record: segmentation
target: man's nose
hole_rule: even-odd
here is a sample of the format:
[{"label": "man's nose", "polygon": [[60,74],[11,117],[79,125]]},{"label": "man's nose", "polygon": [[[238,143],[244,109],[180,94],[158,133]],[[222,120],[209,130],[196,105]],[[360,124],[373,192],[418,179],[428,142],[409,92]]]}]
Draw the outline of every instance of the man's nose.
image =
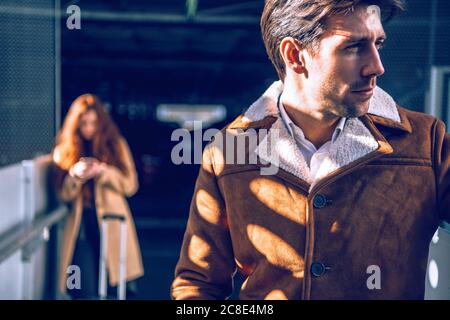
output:
[{"label": "man's nose", "polygon": [[384,67],[382,63],[380,55],[378,50],[375,46],[369,51],[371,52],[367,55],[366,62],[362,70],[362,76],[365,77],[377,77],[383,75],[385,71]]}]

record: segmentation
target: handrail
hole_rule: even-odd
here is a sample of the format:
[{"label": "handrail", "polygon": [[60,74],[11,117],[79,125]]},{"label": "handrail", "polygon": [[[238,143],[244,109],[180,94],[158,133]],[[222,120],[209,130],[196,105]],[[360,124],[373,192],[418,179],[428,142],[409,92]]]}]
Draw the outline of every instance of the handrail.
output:
[{"label": "handrail", "polygon": [[442,229],[448,233],[450,233],[450,223],[448,222],[442,221],[440,226],[441,228]]},{"label": "handrail", "polygon": [[1,235],[0,236],[0,264],[10,256],[27,245],[36,238],[42,235],[43,230],[50,227],[64,219],[68,213],[68,210],[66,206],[61,206],[48,214],[44,213],[37,216],[37,218],[28,225],[17,225]]}]

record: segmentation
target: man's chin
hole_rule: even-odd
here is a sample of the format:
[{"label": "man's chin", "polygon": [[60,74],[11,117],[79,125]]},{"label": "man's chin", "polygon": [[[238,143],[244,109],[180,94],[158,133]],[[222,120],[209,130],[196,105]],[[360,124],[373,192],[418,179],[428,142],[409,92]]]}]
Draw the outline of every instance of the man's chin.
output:
[{"label": "man's chin", "polygon": [[345,111],[346,115],[343,116],[350,118],[355,118],[360,117],[364,115],[368,112],[369,108],[369,101],[371,100],[366,100],[368,101],[358,103],[353,105],[349,104],[346,106]]}]

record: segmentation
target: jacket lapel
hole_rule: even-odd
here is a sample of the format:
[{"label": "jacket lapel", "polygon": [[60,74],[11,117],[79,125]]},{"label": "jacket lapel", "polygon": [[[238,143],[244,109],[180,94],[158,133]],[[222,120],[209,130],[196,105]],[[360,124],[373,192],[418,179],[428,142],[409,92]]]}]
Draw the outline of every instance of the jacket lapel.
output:
[{"label": "jacket lapel", "polygon": [[348,118],[344,128],[334,143],[331,144],[329,151],[329,156],[324,160],[324,164],[328,170],[324,171],[320,170],[316,180],[317,181],[324,178],[331,173],[352,163],[364,157],[380,148],[380,145],[373,135],[360,119],[356,118]]},{"label": "jacket lapel", "polygon": [[290,173],[311,185],[313,181],[307,163],[299,148],[298,148],[295,140],[289,133],[280,116],[278,117],[264,138],[259,144],[255,150],[258,156],[261,160],[280,168]]},{"label": "jacket lapel", "polygon": [[284,170],[309,184],[311,189],[323,179],[340,174],[355,165],[372,159],[382,155],[392,153],[393,149],[374,124],[377,124],[408,132],[412,132],[408,119],[400,114],[393,98],[377,86],[370,102],[368,114],[358,118],[351,118],[347,119],[344,129],[330,148],[329,154],[324,167],[328,170],[321,170],[315,180],[311,177],[310,170],[295,140],[290,134],[279,114],[278,105],[278,99],[282,92],[283,88],[281,81],[277,81],[254,103],[250,107],[243,116],[233,123],[229,128],[253,128],[257,129],[271,124],[266,136],[260,142],[254,151],[260,159]]}]

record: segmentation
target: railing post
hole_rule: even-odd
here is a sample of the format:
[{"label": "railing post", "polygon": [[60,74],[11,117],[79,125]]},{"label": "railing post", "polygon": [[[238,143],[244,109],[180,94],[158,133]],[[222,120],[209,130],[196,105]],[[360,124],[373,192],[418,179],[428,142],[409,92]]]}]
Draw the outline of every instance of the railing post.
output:
[{"label": "railing post", "polygon": [[[34,176],[33,172],[34,168],[33,161],[27,161],[22,161],[21,187],[21,209],[23,213],[23,225],[27,227],[31,226],[33,220],[34,210],[33,178]],[[22,248],[22,260],[23,264],[22,275],[22,299],[27,300],[32,299],[32,291],[33,283],[31,257],[32,252],[34,252],[36,244],[29,244]]]}]

